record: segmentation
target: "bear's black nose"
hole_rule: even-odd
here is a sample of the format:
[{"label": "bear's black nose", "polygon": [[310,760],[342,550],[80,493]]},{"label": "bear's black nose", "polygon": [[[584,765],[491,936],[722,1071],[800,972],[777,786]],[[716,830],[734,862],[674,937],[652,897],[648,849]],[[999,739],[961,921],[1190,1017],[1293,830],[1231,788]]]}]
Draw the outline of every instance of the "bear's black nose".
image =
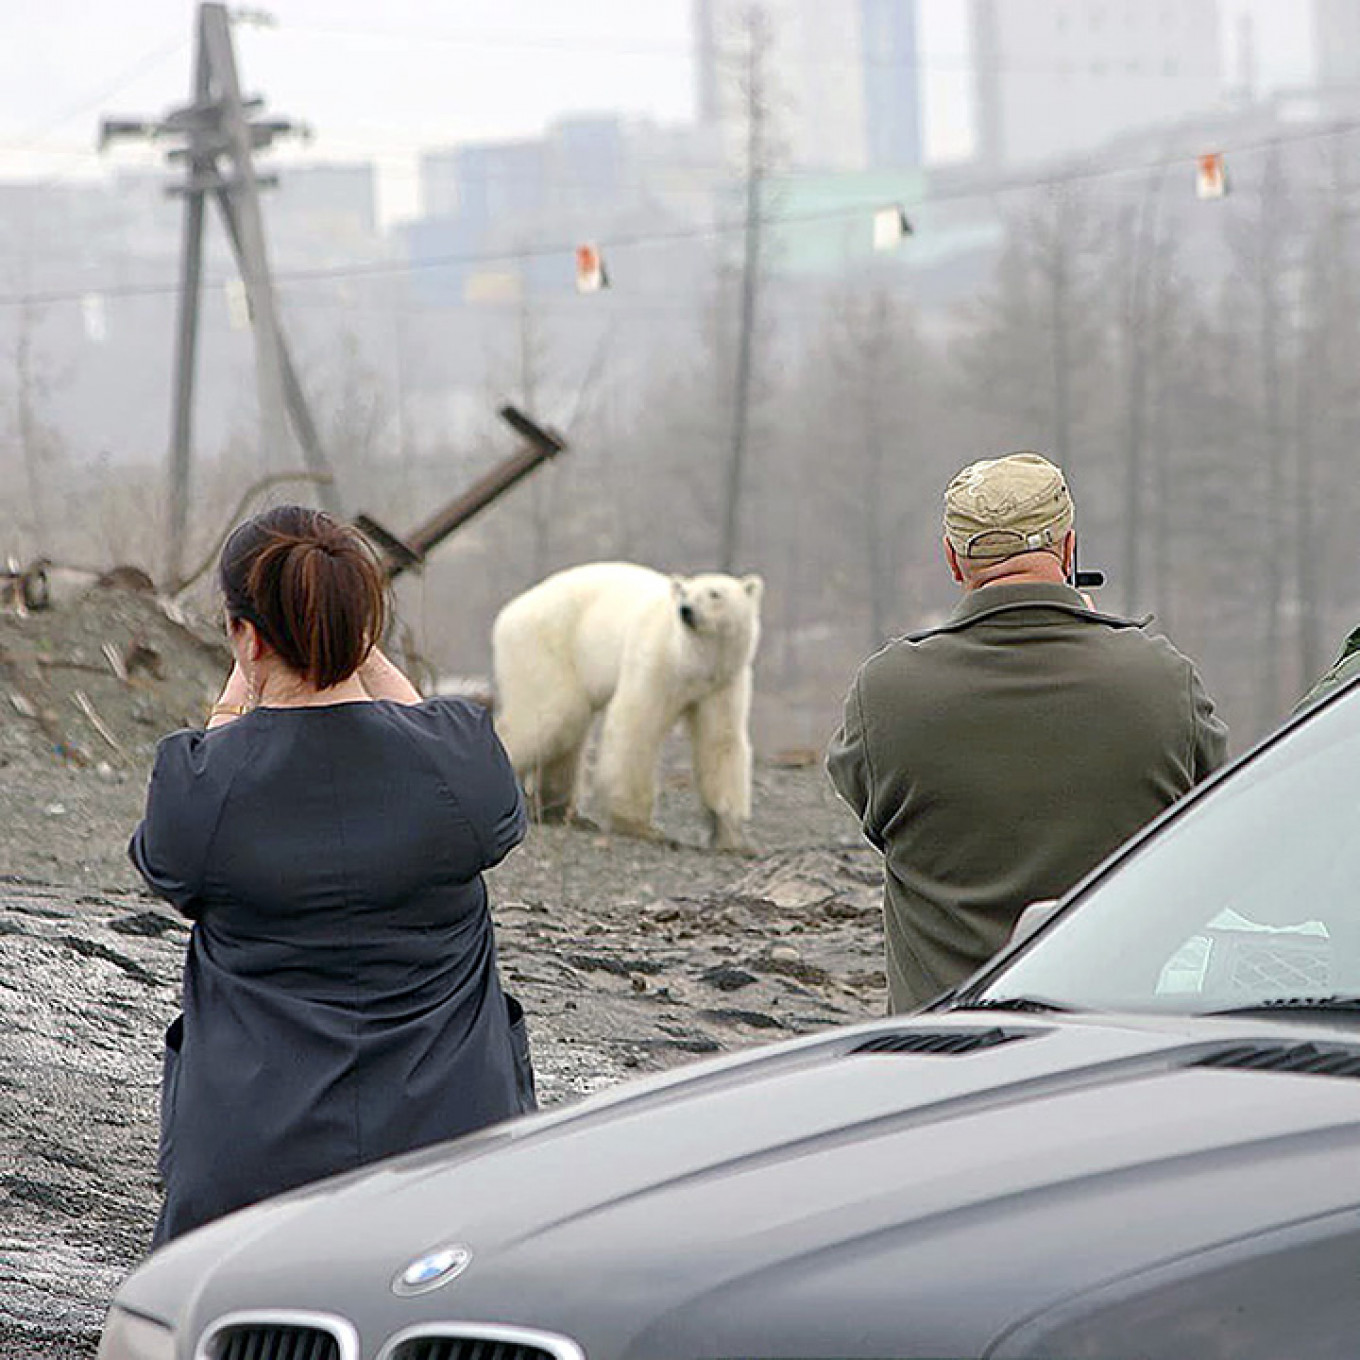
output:
[{"label": "bear's black nose", "polygon": [[679,613],[683,623],[687,626],[694,627],[696,623],[696,616],[693,608],[689,603],[685,603],[680,606]]}]

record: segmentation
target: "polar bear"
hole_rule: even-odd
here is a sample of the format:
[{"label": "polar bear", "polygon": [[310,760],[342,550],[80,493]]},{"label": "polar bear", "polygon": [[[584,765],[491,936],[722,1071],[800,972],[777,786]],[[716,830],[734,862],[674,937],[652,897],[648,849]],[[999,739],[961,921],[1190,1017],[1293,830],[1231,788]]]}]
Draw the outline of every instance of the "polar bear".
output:
[{"label": "polar bear", "polygon": [[520,777],[526,781],[543,817],[562,817],[573,809],[582,754],[596,713],[604,711],[594,779],[594,802],[610,830],[655,838],[653,819],[657,767],[663,742],[682,716],[688,726],[696,784],[709,818],[711,843],[718,849],[743,848],[750,814],[752,757],[748,731],[753,660],[759,639],[762,578],[711,574],[672,576],[629,562],[598,562],[559,571],[506,604],[495,620],[492,635],[497,730]]}]

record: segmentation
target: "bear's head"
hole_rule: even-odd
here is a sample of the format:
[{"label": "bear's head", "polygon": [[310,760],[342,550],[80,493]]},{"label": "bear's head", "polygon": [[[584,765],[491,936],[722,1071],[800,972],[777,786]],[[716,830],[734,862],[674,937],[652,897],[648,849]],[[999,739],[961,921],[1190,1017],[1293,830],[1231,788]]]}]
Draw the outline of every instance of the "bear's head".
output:
[{"label": "bear's head", "polygon": [[688,577],[672,575],[672,595],[680,622],[685,629],[699,637],[720,641],[725,648],[737,648],[746,660],[753,655],[759,638],[760,607],[763,594],[763,580],[756,574],[739,578],[719,573],[709,573]]}]

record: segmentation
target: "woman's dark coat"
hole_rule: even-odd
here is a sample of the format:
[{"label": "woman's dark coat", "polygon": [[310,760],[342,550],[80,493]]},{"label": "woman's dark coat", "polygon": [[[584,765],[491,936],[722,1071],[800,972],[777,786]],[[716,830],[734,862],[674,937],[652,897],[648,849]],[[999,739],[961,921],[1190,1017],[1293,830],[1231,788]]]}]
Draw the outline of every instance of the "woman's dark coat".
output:
[{"label": "woman's dark coat", "polygon": [[156,1235],[157,1243],[254,1201],[319,1178],[485,1126],[524,1109],[482,875],[525,834],[521,789],[483,708],[442,698],[411,706],[384,701],[256,711],[212,732],[180,731],[162,740],[150,784],[146,816],[131,840],[130,855],[150,887],[194,921],[184,975],[183,1016],[167,1033],[160,1165],[167,1193]]}]

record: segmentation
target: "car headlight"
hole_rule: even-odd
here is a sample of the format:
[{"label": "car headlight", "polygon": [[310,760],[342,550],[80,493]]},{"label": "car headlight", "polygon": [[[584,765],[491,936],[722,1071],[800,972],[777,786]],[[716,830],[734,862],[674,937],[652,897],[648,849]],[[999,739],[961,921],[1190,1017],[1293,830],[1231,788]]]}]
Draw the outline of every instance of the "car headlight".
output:
[{"label": "car headlight", "polygon": [[162,1324],[115,1306],[108,1311],[97,1354],[97,1360],[175,1360],[174,1332]]}]

